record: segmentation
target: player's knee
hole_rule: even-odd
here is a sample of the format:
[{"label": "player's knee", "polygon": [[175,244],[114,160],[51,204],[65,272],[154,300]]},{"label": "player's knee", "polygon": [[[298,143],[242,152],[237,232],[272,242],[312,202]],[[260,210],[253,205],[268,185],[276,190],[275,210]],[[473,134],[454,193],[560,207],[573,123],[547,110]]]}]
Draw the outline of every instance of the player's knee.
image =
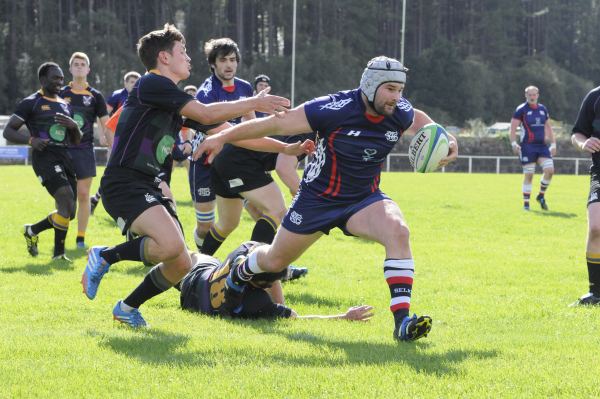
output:
[{"label": "player's knee", "polygon": [[393,243],[408,243],[410,236],[410,231],[407,225],[400,220],[394,220],[394,222],[390,223],[389,237]]},{"label": "player's knee", "polygon": [[159,243],[160,253],[161,260],[167,260],[174,259],[182,255],[181,254],[186,252],[186,247],[184,242],[178,235],[174,237],[163,237]]},{"label": "player's knee", "polygon": [[88,201],[90,196],[90,192],[89,188],[85,187],[78,187],[77,190],[77,198],[79,202],[84,202]]},{"label": "player's knee", "polygon": [[238,227],[239,223],[239,218],[238,220],[234,219],[219,219],[215,227],[221,235],[226,237],[230,234]]},{"label": "player's knee", "polygon": [[600,240],[600,223],[590,221],[588,229],[588,233],[589,239],[593,241],[597,241]]}]

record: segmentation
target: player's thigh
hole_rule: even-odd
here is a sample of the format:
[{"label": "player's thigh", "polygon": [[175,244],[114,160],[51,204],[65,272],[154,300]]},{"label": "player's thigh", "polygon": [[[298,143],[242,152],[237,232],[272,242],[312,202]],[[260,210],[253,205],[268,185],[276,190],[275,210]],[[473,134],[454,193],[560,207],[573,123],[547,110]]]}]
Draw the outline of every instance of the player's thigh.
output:
[{"label": "player's thigh", "polygon": [[240,220],[243,207],[243,200],[240,198],[227,198],[216,195],[217,212],[218,216],[217,225],[221,228],[223,233],[229,232],[236,228]]},{"label": "player's thigh", "polygon": [[268,267],[269,271],[277,271],[282,270],[299,257],[314,243],[324,234],[321,232],[317,232],[310,234],[300,234],[294,233],[281,226],[280,227],[271,245],[258,248],[259,252],[259,265]]},{"label": "player's thigh", "polygon": [[255,205],[263,212],[280,219],[284,216],[286,210],[284,198],[277,184],[273,181],[266,185],[249,191],[239,193],[245,198],[249,200],[251,204]]},{"label": "player's thigh", "polygon": [[385,199],[380,201],[375,202],[360,210],[350,217],[346,224],[346,230],[353,235],[374,241],[384,244],[389,241],[405,240],[408,241],[409,230],[399,207],[395,202],[389,199]]},{"label": "player's thigh", "polygon": [[176,252],[185,250],[185,243],[179,227],[174,219],[164,206],[160,205],[156,205],[146,209],[138,216],[134,220],[131,225],[131,230],[141,236],[147,236],[153,239],[159,247],[168,252]]}]

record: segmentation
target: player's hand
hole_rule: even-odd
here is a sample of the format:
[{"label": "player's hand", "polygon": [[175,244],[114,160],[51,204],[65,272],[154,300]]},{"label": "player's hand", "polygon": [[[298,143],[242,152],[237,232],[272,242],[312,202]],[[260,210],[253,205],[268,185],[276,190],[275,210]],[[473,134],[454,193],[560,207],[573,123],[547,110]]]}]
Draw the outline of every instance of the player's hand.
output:
[{"label": "player's hand", "polygon": [[374,307],[367,305],[356,306],[350,307],[343,317],[345,319],[355,321],[367,321],[374,315],[371,311]]},{"label": "player's hand", "polygon": [[450,141],[449,144],[449,148],[448,155],[439,162],[439,167],[444,167],[448,165],[450,163],[456,160],[458,156],[458,146],[456,142],[454,141]]},{"label": "player's hand", "polygon": [[521,152],[521,146],[515,142],[513,142],[511,146],[512,146],[512,150],[515,155],[519,156]]},{"label": "player's hand", "polygon": [[48,145],[49,139],[43,139],[36,137],[32,137],[30,142],[31,146],[34,150],[41,151],[43,151],[46,147]]},{"label": "player's hand", "polygon": [[193,150],[191,142],[187,141],[183,143],[180,148],[183,154],[186,155],[186,156],[191,154]]},{"label": "player's hand", "polygon": [[556,147],[555,145],[551,145],[549,148],[551,155],[552,156],[554,157],[556,155],[557,151]]},{"label": "player's hand", "polygon": [[304,154],[308,155],[312,154],[315,150],[315,143],[311,140],[305,140],[304,142],[300,142],[300,141],[286,145],[283,151],[284,154],[294,156],[299,156]]},{"label": "player's hand", "polygon": [[581,150],[586,152],[593,153],[600,151],[600,139],[599,139],[595,137],[591,137],[584,142],[581,148]]},{"label": "player's hand", "polygon": [[192,158],[196,162],[205,152],[208,156],[208,163],[212,163],[214,158],[221,150],[224,144],[221,139],[222,135],[221,133],[218,133],[207,137],[196,149],[193,153]]},{"label": "player's hand", "polygon": [[104,134],[100,134],[99,137],[99,144],[104,147],[106,147],[108,146],[108,142],[105,135]]},{"label": "player's hand", "polygon": [[255,102],[256,100],[255,111],[271,114],[274,114],[279,117],[283,117],[286,112],[288,112],[288,108],[290,105],[290,101],[285,98],[277,96],[269,95],[268,94],[271,88],[267,87],[256,95],[254,98]]},{"label": "player's hand", "polygon": [[74,119],[68,116],[63,114],[57,113],[54,118],[55,122],[65,127],[70,130],[74,130],[78,129],[78,126]]}]

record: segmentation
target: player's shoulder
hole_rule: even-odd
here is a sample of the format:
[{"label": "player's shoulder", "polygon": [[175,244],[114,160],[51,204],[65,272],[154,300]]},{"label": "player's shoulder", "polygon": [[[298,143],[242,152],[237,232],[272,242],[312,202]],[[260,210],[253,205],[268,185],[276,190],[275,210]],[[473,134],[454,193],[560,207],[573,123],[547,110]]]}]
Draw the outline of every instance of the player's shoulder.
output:
[{"label": "player's shoulder", "polygon": [[524,102],[520,104],[515,108],[515,113],[522,112],[528,108],[528,103],[526,102]]},{"label": "player's shoulder", "polygon": [[70,85],[66,85],[62,87],[59,92],[59,95],[62,96],[65,94],[70,93],[72,91],[72,87]]},{"label": "player's shoulder", "polygon": [[396,112],[407,113],[414,112],[414,109],[410,101],[403,97],[401,97],[398,102],[396,108]]},{"label": "player's shoulder", "polygon": [[357,105],[360,100],[360,95],[356,88],[356,90],[351,90],[341,91],[316,98],[307,102],[307,105],[312,105],[317,106],[319,110],[323,110],[338,111],[343,109],[347,109],[353,105]]},{"label": "player's shoulder", "polygon": [[205,79],[199,87],[197,93],[197,98],[203,97],[207,97],[213,90],[213,87],[215,87],[214,81],[213,79],[214,75],[210,75]]},{"label": "player's shoulder", "polygon": [[88,86],[87,90],[91,92],[95,97],[99,96],[103,96],[102,92],[96,88],[91,86]]},{"label": "player's shoulder", "polygon": [[43,97],[42,93],[39,91],[37,91],[25,97],[20,101],[22,102],[34,102],[38,100]]},{"label": "player's shoulder", "polygon": [[243,88],[252,92],[252,85],[247,81],[243,79],[236,77],[234,77],[234,84],[235,84],[237,88],[238,86]]},{"label": "player's shoulder", "polygon": [[122,95],[123,91],[127,90],[125,88],[121,88],[121,89],[114,90],[111,95],[111,97],[117,97],[121,95]]}]

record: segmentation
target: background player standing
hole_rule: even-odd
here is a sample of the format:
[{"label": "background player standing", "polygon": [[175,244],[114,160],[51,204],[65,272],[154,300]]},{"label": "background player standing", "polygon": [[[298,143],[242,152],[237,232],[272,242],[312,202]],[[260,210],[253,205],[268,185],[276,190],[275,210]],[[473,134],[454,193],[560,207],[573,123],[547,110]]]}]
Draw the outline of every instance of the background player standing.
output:
[{"label": "background player standing", "polygon": [[[242,123],[206,139],[196,151],[195,158],[204,152],[210,153],[209,161],[225,142],[269,135],[289,135],[312,131],[318,132],[317,151],[312,161],[305,169],[300,189],[287,212],[272,244],[259,247],[245,259],[234,265],[226,282],[225,305],[231,312],[235,312],[247,283],[255,274],[281,271],[297,258],[324,234],[338,226],[344,233],[380,243],[385,247],[386,257],[383,263],[384,274],[391,293],[390,307],[395,321],[394,338],[405,341],[418,339],[427,335],[431,328],[431,318],[427,316],[409,316],[414,270],[414,263],[409,241],[409,229],[397,204],[379,190],[379,181],[383,162],[404,132],[414,132],[432,121],[424,112],[415,109],[402,95],[406,79],[406,68],[397,60],[381,56],[370,60],[362,75],[359,88],[314,99],[303,104],[286,114],[284,118],[270,117]],[[451,143],[448,156],[439,163],[444,165],[457,158],[458,150],[456,139],[449,134]]]},{"label": "background player standing", "polygon": [[90,191],[92,180],[96,175],[96,161],[94,151],[94,121],[98,120],[100,136],[105,136],[104,142],[112,142],[111,134],[105,126],[108,119],[108,114],[105,100],[101,92],[90,86],[87,81],[87,77],[90,71],[89,57],[83,52],[74,52],[69,61],[69,69],[74,80],[61,89],[60,96],[70,105],[74,115],[74,119],[83,133],[80,144],[69,146],[69,153],[71,157],[77,178],[77,192],[78,210],[77,215],[78,229],[76,239],[77,248],[85,248],[85,235],[91,210],[90,201]]},{"label": "background player standing", "polygon": [[[51,196],[55,199],[56,209],[37,223],[24,225],[24,235],[30,255],[38,256],[38,234],[45,230],[53,228],[55,234],[53,260],[69,260],[65,255],[65,241],[70,221],[75,216],[76,176],[66,147],[70,144],[78,144],[82,134],[76,122],[71,118],[72,112],[69,104],[60,97],[59,93],[64,83],[64,76],[62,70],[55,62],[45,62],[38,68],[38,76],[41,86],[40,90],[22,100],[8,122],[3,134],[6,139],[16,143],[28,143],[32,148],[32,164],[35,174]],[[30,135],[24,135],[17,130],[24,124],[28,127]]]},{"label": "background player standing", "polygon": [[[551,181],[554,171],[554,166],[552,158],[556,153],[556,140],[551,126],[549,122],[549,113],[544,105],[538,103],[539,91],[536,86],[528,86],[525,91],[526,102],[517,107],[511,121],[510,133],[511,145],[515,154],[519,155],[523,169],[524,177],[522,189],[523,195],[524,210],[529,210],[529,203],[532,187],[532,181],[535,170],[536,163],[542,166],[543,174],[540,184],[540,191],[536,198],[543,210],[549,210],[545,198],[545,193]],[[523,128],[521,136],[520,145],[516,142],[516,131],[520,124]],[[552,143],[548,146],[546,144],[548,140]]]}]

